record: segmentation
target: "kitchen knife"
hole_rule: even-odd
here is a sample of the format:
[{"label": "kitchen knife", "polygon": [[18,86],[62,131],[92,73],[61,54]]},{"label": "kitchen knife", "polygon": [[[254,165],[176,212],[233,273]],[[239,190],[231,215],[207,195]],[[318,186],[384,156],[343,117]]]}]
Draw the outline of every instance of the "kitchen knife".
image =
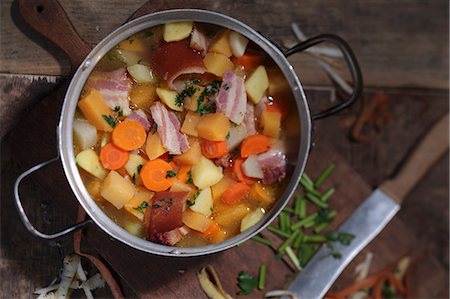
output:
[{"label": "kitchen knife", "polygon": [[288,289],[297,295],[299,299],[309,299],[322,298],[339,275],[358,253],[372,240],[376,237],[395,215],[399,211],[401,202],[417,183],[439,159],[443,155],[448,151],[449,143],[449,115],[447,114],[433,127],[421,141],[412,154],[395,177],[385,182],[368,197],[339,228],[338,231],[351,233],[355,236],[350,245],[346,246],[336,242],[332,244],[334,249],[342,254],[341,258],[337,259],[330,256],[330,249],[323,245],[316,254],[290,285]]}]

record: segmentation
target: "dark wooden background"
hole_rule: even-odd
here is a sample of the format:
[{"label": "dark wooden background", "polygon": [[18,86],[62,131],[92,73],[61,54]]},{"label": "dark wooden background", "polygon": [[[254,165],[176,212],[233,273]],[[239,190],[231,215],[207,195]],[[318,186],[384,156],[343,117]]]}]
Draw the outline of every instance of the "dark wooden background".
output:
[{"label": "dark wooden background", "polygon": [[[423,1],[391,1],[387,0],[357,1],[260,1],[223,1],[215,3],[217,7],[252,26],[270,38],[289,45],[295,41],[289,27],[291,22],[297,22],[308,36],[326,32],[339,34],[351,44],[360,61],[366,85],[365,103],[375,91],[383,91],[389,95],[388,110],[393,117],[392,122],[369,142],[359,143],[349,141],[349,125],[365,104],[361,102],[343,114],[315,123],[314,142],[330,145],[373,187],[394,173],[413,146],[432,124],[448,111],[448,1],[435,0]],[[19,117],[26,117],[27,111],[66,77],[69,71],[69,62],[59,50],[27,27],[18,16],[17,3],[7,0],[1,2],[0,35],[0,133],[3,138]],[[29,298],[35,288],[47,285],[57,273],[61,263],[61,256],[71,251],[71,239],[67,238],[55,243],[30,238],[18,219],[12,203],[12,184],[17,174],[9,159],[15,154],[2,144],[1,161],[1,206],[0,283],[1,297]],[[435,257],[432,269],[442,274],[443,285],[428,286],[425,280],[418,287],[417,296],[427,297],[433,289],[433,297],[448,297],[448,227],[449,223],[448,196],[448,154],[409,196],[398,216],[415,234],[418,240],[417,247]],[[62,5],[82,37],[93,45],[126,20],[145,1],[101,0],[96,1],[78,0],[61,0]],[[298,55],[290,59],[299,74],[314,109],[319,109],[328,104],[333,90],[326,76],[308,55]],[[69,223],[71,218],[62,217],[59,209],[54,205],[50,190],[46,193],[40,191],[32,180],[28,180],[27,197],[37,199],[29,205],[31,215],[44,229],[51,230]],[[100,296],[110,296],[107,291],[99,291]],[[124,285],[128,295],[133,296],[133,292]]]}]

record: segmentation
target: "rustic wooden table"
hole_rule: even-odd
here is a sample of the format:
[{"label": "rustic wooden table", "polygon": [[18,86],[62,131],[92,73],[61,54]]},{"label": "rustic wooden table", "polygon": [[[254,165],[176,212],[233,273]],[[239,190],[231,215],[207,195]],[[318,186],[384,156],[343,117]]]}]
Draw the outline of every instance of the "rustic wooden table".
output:
[{"label": "rustic wooden table", "polygon": [[[415,2],[382,0],[366,1],[224,1],[215,3],[215,8],[223,10],[248,23],[270,38],[284,44],[291,44],[295,40],[289,26],[296,21],[307,35],[329,32],[339,34],[350,43],[359,59],[365,79],[366,94],[364,100],[368,102],[373,92],[382,91],[388,95],[387,111],[392,115],[392,121],[368,142],[353,142],[348,137],[351,123],[365,104],[359,103],[343,114],[315,123],[315,142],[325,142],[332,145],[341,156],[373,187],[392,175],[417,141],[433,123],[448,111],[448,1],[440,0]],[[16,1],[6,0],[1,2],[0,35],[0,132],[2,139],[20,117],[26,117],[27,111],[69,74],[69,62],[61,51],[26,26],[18,14]],[[18,219],[12,203],[12,183],[15,179],[14,166],[9,161],[13,154],[2,143],[1,170],[1,192],[0,297],[30,298],[35,288],[48,284],[57,273],[63,255],[71,251],[71,238],[65,238],[58,242],[32,241]],[[416,291],[417,296],[448,297],[448,230],[449,220],[448,197],[448,154],[416,188],[405,203],[398,217],[415,233],[418,240],[417,246],[434,257],[434,264],[428,266]],[[62,5],[82,37],[91,44],[95,44],[124,21],[146,1],[116,0],[79,1],[61,0]],[[334,90],[327,78],[309,55],[296,55],[291,60],[308,92],[312,94],[317,89],[325,89],[321,94],[314,93],[314,100],[323,98],[321,103],[313,103],[313,107],[325,106]],[[33,215],[46,228],[67,224],[69,220],[60,218],[49,194],[42,193],[30,181],[29,192],[35,199]],[[440,285],[427,285],[426,272],[430,270],[440,274]],[[96,293],[107,298],[109,294],[106,290]],[[124,285],[127,294],[133,297],[133,292]]]}]

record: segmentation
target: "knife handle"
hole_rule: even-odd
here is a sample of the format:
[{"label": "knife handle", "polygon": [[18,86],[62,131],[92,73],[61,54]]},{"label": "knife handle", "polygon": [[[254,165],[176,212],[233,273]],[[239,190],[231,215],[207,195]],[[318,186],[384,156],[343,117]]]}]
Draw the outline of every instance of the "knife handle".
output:
[{"label": "knife handle", "polygon": [[71,64],[71,71],[74,72],[85,58],[91,49],[91,46],[82,39],[77,32],[60,4],[57,0],[19,0],[19,11],[21,16],[33,29],[41,34],[60,47],[69,57]]},{"label": "knife handle", "polygon": [[380,187],[380,189],[400,204],[406,196],[414,187],[418,182],[440,158],[444,154],[448,151],[449,145],[449,114],[448,114],[439,120],[420,142],[418,146],[414,150],[400,170],[393,178],[383,183]]}]

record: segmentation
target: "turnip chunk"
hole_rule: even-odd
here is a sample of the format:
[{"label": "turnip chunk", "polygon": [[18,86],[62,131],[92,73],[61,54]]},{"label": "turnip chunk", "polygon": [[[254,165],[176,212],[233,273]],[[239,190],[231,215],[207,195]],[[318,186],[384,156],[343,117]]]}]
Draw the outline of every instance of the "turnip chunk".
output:
[{"label": "turnip chunk", "polygon": [[258,161],[257,160],[256,156],[252,155],[247,158],[242,165],[242,169],[245,175],[249,177],[261,179],[264,178],[264,174],[260,165]]},{"label": "turnip chunk", "polygon": [[195,26],[192,32],[190,43],[190,47],[198,51],[202,54],[202,56],[206,55],[206,54],[208,47],[208,41],[203,32],[199,31]]},{"label": "turnip chunk", "polygon": [[67,295],[68,291],[77,271],[79,263],[80,263],[80,258],[78,255],[72,254],[74,255],[66,256],[63,261],[64,265],[64,266],[63,270],[61,274],[61,281],[57,290],[58,299],[59,298],[65,298]]},{"label": "turnip chunk", "polygon": [[246,125],[242,124],[234,127],[230,127],[229,132],[229,136],[227,140],[227,144],[229,152],[230,151],[232,151],[239,146],[242,141],[244,140],[247,135]]},{"label": "turnip chunk", "polygon": [[151,70],[148,66],[139,64],[133,64],[135,65],[128,66],[127,69],[128,72],[134,80],[138,83],[150,83],[155,81],[155,79]]},{"label": "turnip chunk", "polygon": [[240,34],[236,32],[231,32],[229,36],[229,40],[231,49],[234,56],[236,57],[240,57],[244,55],[246,48],[248,44],[249,40]]},{"label": "turnip chunk", "polygon": [[92,125],[86,120],[76,119],[73,123],[73,129],[74,141],[76,145],[79,145],[82,150],[84,150],[95,146],[97,142],[97,131],[96,127]]}]

